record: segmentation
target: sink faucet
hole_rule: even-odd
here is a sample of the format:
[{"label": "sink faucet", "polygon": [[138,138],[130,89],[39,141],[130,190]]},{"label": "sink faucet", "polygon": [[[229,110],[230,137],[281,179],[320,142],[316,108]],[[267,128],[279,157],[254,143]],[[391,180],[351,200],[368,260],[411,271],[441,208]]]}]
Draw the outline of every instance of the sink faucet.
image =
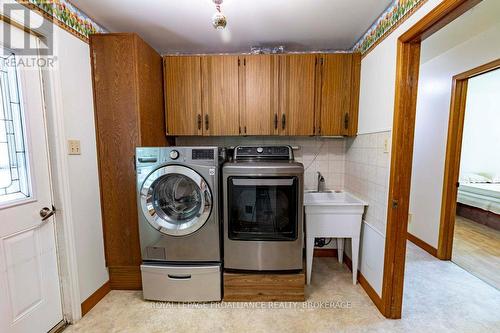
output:
[{"label": "sink faucet", "polygon": [[322,174],[318,171],[317,174],[317,192],[321,192],[321,186],[324,185],[325,180]]}]

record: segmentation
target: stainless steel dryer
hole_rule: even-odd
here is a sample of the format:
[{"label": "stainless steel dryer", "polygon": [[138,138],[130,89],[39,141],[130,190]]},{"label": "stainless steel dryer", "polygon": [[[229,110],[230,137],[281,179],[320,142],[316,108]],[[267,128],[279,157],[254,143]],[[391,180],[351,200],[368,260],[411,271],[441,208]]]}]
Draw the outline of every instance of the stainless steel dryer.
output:
[{"label": "stainless steel dryer", "polygon": [[224,269],[267,271],[290,270],[302,270],[303,260],[303,180],[304,168],[302,164],[294,161],[293,150],[290,146],[239,146],[235,148],[233,161],[225,163],[223,167],[224,219]]},{"label": "stainless steel dryer", "polygon": [[136,155],[137,184],[140,240],[143,264],[141,268],[144,298],[165,301],[215,301],[221,299],[221,257],[218,186],[221,149],[214,147],[163,147],[161,148],[137,148]]}]

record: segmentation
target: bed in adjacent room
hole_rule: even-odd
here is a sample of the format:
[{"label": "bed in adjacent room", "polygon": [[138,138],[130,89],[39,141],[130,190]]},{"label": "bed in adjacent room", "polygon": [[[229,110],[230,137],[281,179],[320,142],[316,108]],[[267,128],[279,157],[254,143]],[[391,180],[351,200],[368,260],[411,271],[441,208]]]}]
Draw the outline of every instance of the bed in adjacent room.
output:
[{"label": "bed in adjacent room", "polygon": [[483,224],[495,229],[500,230],[500,183],[465,181],[462,178],[458,189],[457,200],[457,214],[479,223]]},{"label": "bed in adjacent room", "polygon": [[478,208],[495,213],[496,214],[500,214],[500,183],[469,183],[465,184],[460,184],[458,191],[457,202],[470,206]]}]

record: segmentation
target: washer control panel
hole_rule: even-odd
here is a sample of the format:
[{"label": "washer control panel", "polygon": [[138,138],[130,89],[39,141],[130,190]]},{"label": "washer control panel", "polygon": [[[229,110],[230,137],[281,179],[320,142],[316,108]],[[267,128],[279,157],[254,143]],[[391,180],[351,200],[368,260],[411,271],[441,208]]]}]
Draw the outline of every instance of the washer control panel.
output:
[{"label": "washer control panel", "polygon": [[214,149],[192,149],[192,160],[213,160],[215,156],[214,155]]}]

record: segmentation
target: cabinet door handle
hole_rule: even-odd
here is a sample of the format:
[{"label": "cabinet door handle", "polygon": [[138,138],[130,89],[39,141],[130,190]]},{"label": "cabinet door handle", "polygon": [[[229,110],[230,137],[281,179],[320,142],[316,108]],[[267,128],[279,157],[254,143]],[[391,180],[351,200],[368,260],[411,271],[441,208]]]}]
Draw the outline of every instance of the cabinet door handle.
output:
[{"label": "cabinet door handle", "polygon": [[198,130],[201,130],[202,128],[202,118],[201,114],[198,114],[197,119],[197,124]]},{"label": "cabinet door handle", "polygon": [[209,128],[209,116],[207,113],[205,116],[205,130],[208,130]]},{"label": "cabinet door handle", "polygon": [[346,112],[344,118],[344,129],[346,129],[347,130],[349,126],[349,113]]},{"label": "cabinet door handle", "polygon": [[285,129],[286,125],[286,115],[284,114],[282,114],[282,119],[281,124],[282,122],[281,126],[282,124],[282,129]]},{"label": "cabinet door handle", "polygon": [[247,128],[248,127],[244,126],[244,131],[245,135],[247,132]]},{"label": "cabinet door handle", "polygon": [[279,114],[275,113],[274,118],[274,128],[277,129],[278,129],[278,115]]}]

